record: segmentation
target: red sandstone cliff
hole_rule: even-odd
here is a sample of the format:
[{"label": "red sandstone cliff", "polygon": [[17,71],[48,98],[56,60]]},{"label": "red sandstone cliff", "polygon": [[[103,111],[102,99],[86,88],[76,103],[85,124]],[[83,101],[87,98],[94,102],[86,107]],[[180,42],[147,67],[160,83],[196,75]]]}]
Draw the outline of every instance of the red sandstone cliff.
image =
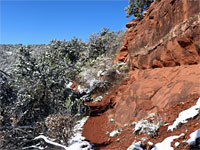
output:
[{"label": "red sandstone cliff", "polygon": [[[121,85],[112,90],[108,96],[103,99],[103,101],[97,104],[89,104],[94,112],[87,122],[84,127],[83,135],[92,143],[101,149],[112,150],[110,149],[122,150],[127,149],[134,140],[145,137],[153,142],[154,144],[160,142],[168,136],[177,135],[184,133],[185,135],[179,140],[181,144],[175,149],[190,149],[183,141],[188,139],[190,133],[200,128],[199,115],[173,132],[167,132],[167,126],[163,126],[158,130],[158,135],[152,138],[146,135],[135,135],[131,132],[134,127],[129,126],[132,122],[147,118],[149,114],[154,113],[161,117],[165,124],[172,124],[180,112],[194,105],[200,95],[200,2],[197,0],[162,0],[159,2],[154,2],[150,7],[146,16],[140,22],[130,21],[127,25],[127,29],[123,44],[115,60],[128,62],[131,70],[128,77],[121,82]],[[110,138],[105,132],[111,131],[117,128],[122,128],[122,132],[118,137]],[[115,124],[109,121],[111,118],[115,120]],[[151,149],[147,145],[145,149]],[[124,127],[125,123],[129,127]]]}]

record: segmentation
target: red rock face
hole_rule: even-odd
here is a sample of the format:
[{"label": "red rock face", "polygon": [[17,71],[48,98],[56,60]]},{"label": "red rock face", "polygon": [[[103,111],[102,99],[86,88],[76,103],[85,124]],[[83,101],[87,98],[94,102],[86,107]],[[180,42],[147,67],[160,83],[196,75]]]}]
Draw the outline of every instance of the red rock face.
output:
[{"label": "red rock face", "polygon": [[126,90],[121,92],[119,90],[115,100],[116,103],[115,108],[115,119],[117,124],[123,127],[123,124],[130,123],[130,121],[138,121],[146,117],[151,113],[156,113],[159,111],[163,111],[168,108],[176,104],[187,101],[187,97],[191,97],[194,95],[200,95],[200,65],[187,65],[189,66],[172,67],[153,69],[141,70],[137,70],[130,72],[130,79],[135,79],[135,81],[126,85]]},{"label": "red rock face", "polygon": [[[105,133],[119,127],[123,127],[124,124],[129,124],[133,121],[138,121],[145,118],[152,113],[156,113],[160,115],[165,123],[171,124],[177,117],[179,112],[184,110],[195,104],[198,97],[200,97],[200,6],[198,0],[160,0],[162,1],[152,3],[144,19],[138,22],[132,21],[127,24],[128,29],[127,29],[123,44],[115,60],[128,62],[130,67],[129,77],[125,79],[121,82],[121,85],[114,90],[106,97],[105,97],[101,103],[95,105],[91,104],[92,108],[111,108],[109,109],[104,109],[97,114],[91,117],[84,126],[83,134],[90,142],[95,143],[102,149],[110,150],[115,149],[122,150],[127,149],[132,142],[140,137],[140,135],[133,135],[132,129],[128,128],[118,137],[111,139]],[[185,133],[185,137],[181,141],[188,139],[190,133],[200,128],[199,119],[195,118],[172,133],[167,133],[167,126],[165,126],[160,129],[157,137],[151,140],[155,143],[161,142],[165,138],[171,135]],[[110,118],[114,118],[115,124],[108,123]],[[115,142],[117,138],[123,139],[122,142]],[[179,149],[186,149],[183,144]],[[187,128],[188,132],[184,133]],[[147,147],[146,149],[151,149]]]},{"label": "red rock face", "polygon": [[[199,64],[200,60],[200,9],[198,1],[178,0],[170,0],[166,1],[162,1],[158,3],[153,3],[144,19],[138,22],[136,26],[130,21],[127,27],[129,27],[126,33],[123,44],[117,57],[118,61],[128,61],[131,67],[130,69],[135,70],[130,74],[137,80],[128,86],[126,91],[116,98],[118,103],[115,115],[120,124],[125,123],[133,117],[137,120],[141,119],[145,116],[152,112],[156,112],[161,109],[168,107],[181,101],[186,97],[193,94],[200,94],[200,82],[199,78],[200,72],[199,73],[200,66],[195,64]],[[129,113],[123,113],[124,110],[130,110]],[[160,69],[153,69],[155,68],[162,68]]]},{"label": "red rock face", "polygon": [[137,26],[131,26],[133,21],[131,21],[127,24],[129,28],[126,32],[123,45],[116,59],[120,61],[125,61],[129,60],[132,69],[143,69],[152,68],[171,67],[181,65],[187,65],[196,64],[200,62],[200,56],[199,58],[200,48],[200,39],[199,41],[200,25],[199,2],[194,0],[189,1],[187,0],[170,0],[166,1],[162,1],[158,3],[153,3],[144,19],[138,22]]}]

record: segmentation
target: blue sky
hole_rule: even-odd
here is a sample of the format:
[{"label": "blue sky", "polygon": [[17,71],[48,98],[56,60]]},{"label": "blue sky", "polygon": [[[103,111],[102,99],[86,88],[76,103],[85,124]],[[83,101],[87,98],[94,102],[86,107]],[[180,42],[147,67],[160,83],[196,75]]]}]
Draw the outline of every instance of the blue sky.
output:
[{"label": "blue sky", "polygon": [[17,43],[26,44],[44,44],[49,43],[49,41],[53,39],[62,40],[70,40],[74,36],[86,40],[91,33],[98,32],[104,27],[108,28],[115,31],[125,29],[125,24],[132,18],[126,18],[126,14],[124,9],[128,4],[128,0],[87,0],[89,1],[81,0],[65,0],[57,1],[53,0],[49,1],[46,0],[42,1],[37,0],[33,1],[28,0],[24,1],[12,0],[0,0],[0,16],[1,20],[0,25],[0,44],[19,44]]}]

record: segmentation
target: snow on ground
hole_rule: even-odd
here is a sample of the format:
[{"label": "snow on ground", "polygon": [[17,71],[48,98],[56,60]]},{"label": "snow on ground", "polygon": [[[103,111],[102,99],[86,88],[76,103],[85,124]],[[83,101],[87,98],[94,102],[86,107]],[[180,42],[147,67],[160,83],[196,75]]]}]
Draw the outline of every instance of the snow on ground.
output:
[{"label": "snow on ground", "polygon": [[12,51],[8,51],[6,52],[8,55],[12,55],[14,53]]},{"label": "snow on ground", "polygon": [[150,141],[149,140],[148,145],[152,145],[154,144]]},{"label": "snow on ground", "polygon": [[175,143],[175,147],[177,147],[181,144],[178,142],[177,142]]},{"label": "snow on ground", "polygon": [[113,130],[109,135],[110,137],[114,137],[120,134],[120,132],[117,128],[116,130]]},{"label": "snow on ground", "polygon": [[137,142],[134,141],[132,144],[132,145],[129,146],[127,150],[143,150],[143,148],[141,148],[141,141]]},{"label": "snow on ground", "polygon": [[172,131],[177,128],[180,124],[186,123],[189,121],[187,120],[193,118],[199,114],[200,108],[200,97],[197,101],[196,105],[195,105],[188,109],[181,112],[178,117],[172,125],[168,126],[168,130],[171,130]]},{"label": "snow on ground", "polygon": [[41,139],[43,139],[45,142],[50,144],[64,149],[64,150],[68,150],[66,149],[68,148],[58,143],[54,142],[45,136],[44,135],[40,135],[36,137],[35,136],[34,140]]},{"label": "snow on ground", "polygon": [[171,142],[173,142],[173,140],[178,138],[182,136],[184,136],[183,132],[182,134],[181,134],[178,136],[174,136],[168,137],[165,139],[160,143],[155,144],[155,146],[151,149],[154,150],[174,150],[173,146],[172,148],[171,146]]},{"label": "snow on ground", "polygon": [[88,117],[84,117],[82,120],[78,121],[73,130],[75,134],[74,135],[71,139],[70,137],[69,144],[74,142],[75,141],[85,140],[85,137],[82,136],[82,128],[86,121],[87,121]]},{"label": "snow on ground", "polygon": [[[195,145],[197,137],[198,138],[200,138],[200,129],[199,129],[194,132],[190,134],[190,139],[188,140],[187,141],[188,144],[191,145]],[[200,145],[200,144],[198,145],[199,147]]]},{"label": "snow on ground", "polygon": [[67,150],[92,150],[92,146],[86,141],[77,141],[77,142],[68,147]]},{"label": "snow on ground", "polygon": [[[57,147],[57,149],[68,150],[67,147],[58,143],[54,142],[54,139],[51,139],[43,135],[40,135],[34,138],[34,140],[37,140],[42,139],[47,143],[50,145],[54,145],[52,146]],[[35,144],[37,145],[33,145],[28,147],[21,148],[24,150],[28,149],[33,148],[41,150],[44,150],[46,148],[42,146],[39,145],[41,144]]]},{"label": "snow on ground", "polygon": [[83,140],[85,140],[85,137],[82,136],[82,129],[84,128],[82,128],[86,121],[87,121],[88,117],[83,118],[82,120],[78,121],[76,126],[74,128],[74,133],[75,133],[73,137],[69,140],[69,148],[68,146],[67,150],[91,150],[92,148],[92,147],[89,142]]}]

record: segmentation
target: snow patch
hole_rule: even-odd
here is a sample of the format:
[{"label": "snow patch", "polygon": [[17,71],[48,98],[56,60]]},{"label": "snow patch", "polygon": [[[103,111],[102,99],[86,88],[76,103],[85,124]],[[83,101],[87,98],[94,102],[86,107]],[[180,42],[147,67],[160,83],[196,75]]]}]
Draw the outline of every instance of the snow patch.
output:
[{"label": "snow patch", "polygon": [[149,141],[148,144],[149,145],[153,145],[153,143]]},{"label": "snow patch", "polygon": [[115,121],[112,117],[109,121],[112,123],[116,122]]},{"label": "snow patch", "polygon": [[149,118],[153,118],[157,116],[156,115],[155,113],[151,113],[150,115],[149,113]]},{"label": "snow patch", "polygon": [[68,150],[67,147],[64,146],[58,143],[54,142],[45,136],[44,135],[40,135],[36,137],[35,136],[34,140],[43,139],[45,142],[55,146],[60,147],[66,150]]},{"label": "snow patch", "polygon": [[181,144],[178,142],[177,142],[175,143],[175,147],[177,147]]},{"label": "snow patch", "polygon": [[171,146],[171,142],[173,142],[173,140],[178,138],[182,136],[184,136],[183,132],[182,134],[181,134],[178,136],[174,136],[168,137],[161,142],[162,143],[158,143],[151,149],[154,150],[174,150],[173,146],[172,148]]},{"label": "snow patch", "polygon": [[37,149],[42,150],[46,149],[38,144],[31,146],[22,148],[22,150],[31,149]]},{"label": "snow patch", "polygon": [[93,80],[88,81],[90,86],[91,89],[94,85],[95,84],[99,81],[95,79],[91,79]]},{"label": "snow patch", "polygon": [[[197,137],[198,138],[200,138],[200,129],[197,130],[190,134],[190,139],[188,140],[187,141],[188,144],[191,145],[195,145]],[[198,145],[199,147],[200,145],[200,144]]]},{"label": "snow patch", "polygon": [[5,52],[9,55],[12,55],[14,53],[10,51]]},{"label": "snow patch", "polygon": [[71,87],[73,83],[71,82],[69,82],[66,86],[66,88],[71,88]]},{"label": "snow patch", "polygon": [[120,132],[117,128],[117,130],[113,130],[109,135],[110,137],[114,137],[120,134]]},{"label": "snow patch", "polygon": [[85,141],[82,140],[85,140],[85,137],[82,136],[82,129],[84,128],[82,128],[86,121],[87,121],[88,117],[84,117],[83,119],[77,122],[77,125],[75,125],[74,130],[73,130],[75,134],[74,135],[69,141],[69,148],[68,146],[67,150],[88,150],[92,149],[92,147],[89,142]]},{"label": "snow patch", "polygon": [[116,70],[116,73],[120,75],[120,71],[118,70]]},{"label": "snow patch", "polygon": [[97,77],[103,76],[102,75],[103,71],[101,70],[100,69],[97,73]]},{"label": "snow patch", "polygon": [[103,96],[99,96],[95,98],[93,102],[94,103],[100,102],[103,98]]},{"label": "snow patch", "polygon": [[80,93],[84,91],[84,89],[79,85],[78,84],[78,88],[77,88]]},{"label": "snow patch", "polygon": [[168,130],[171,130],[172,131],[177,128],[180,124],[186,123],[189,121],[187,120],[193,118],[199,114],[200,108],[200,98],[199,98],[196,104],[197,105],[195,105],[188,109],[181,112],[178,117],[172,125],[168,126]]},{"label": "snow patch", "polygon": [[141,144],[142,142],[141,141],[137,142],[134,141],[132,144],[132,145],[129,146],[127,150],[143,150],[143,148],[141,148]]},{"label": "snow patch", "polygon": [[133,121],[135,122],[132,122],[130,126],[133,126],[137,124],[137,122]]},{"label": "snow patch", "polygon": [[86,141],[77,141],[77,142],[68,147],[67,150],[91,150],[92,149],[90,144]]}]

